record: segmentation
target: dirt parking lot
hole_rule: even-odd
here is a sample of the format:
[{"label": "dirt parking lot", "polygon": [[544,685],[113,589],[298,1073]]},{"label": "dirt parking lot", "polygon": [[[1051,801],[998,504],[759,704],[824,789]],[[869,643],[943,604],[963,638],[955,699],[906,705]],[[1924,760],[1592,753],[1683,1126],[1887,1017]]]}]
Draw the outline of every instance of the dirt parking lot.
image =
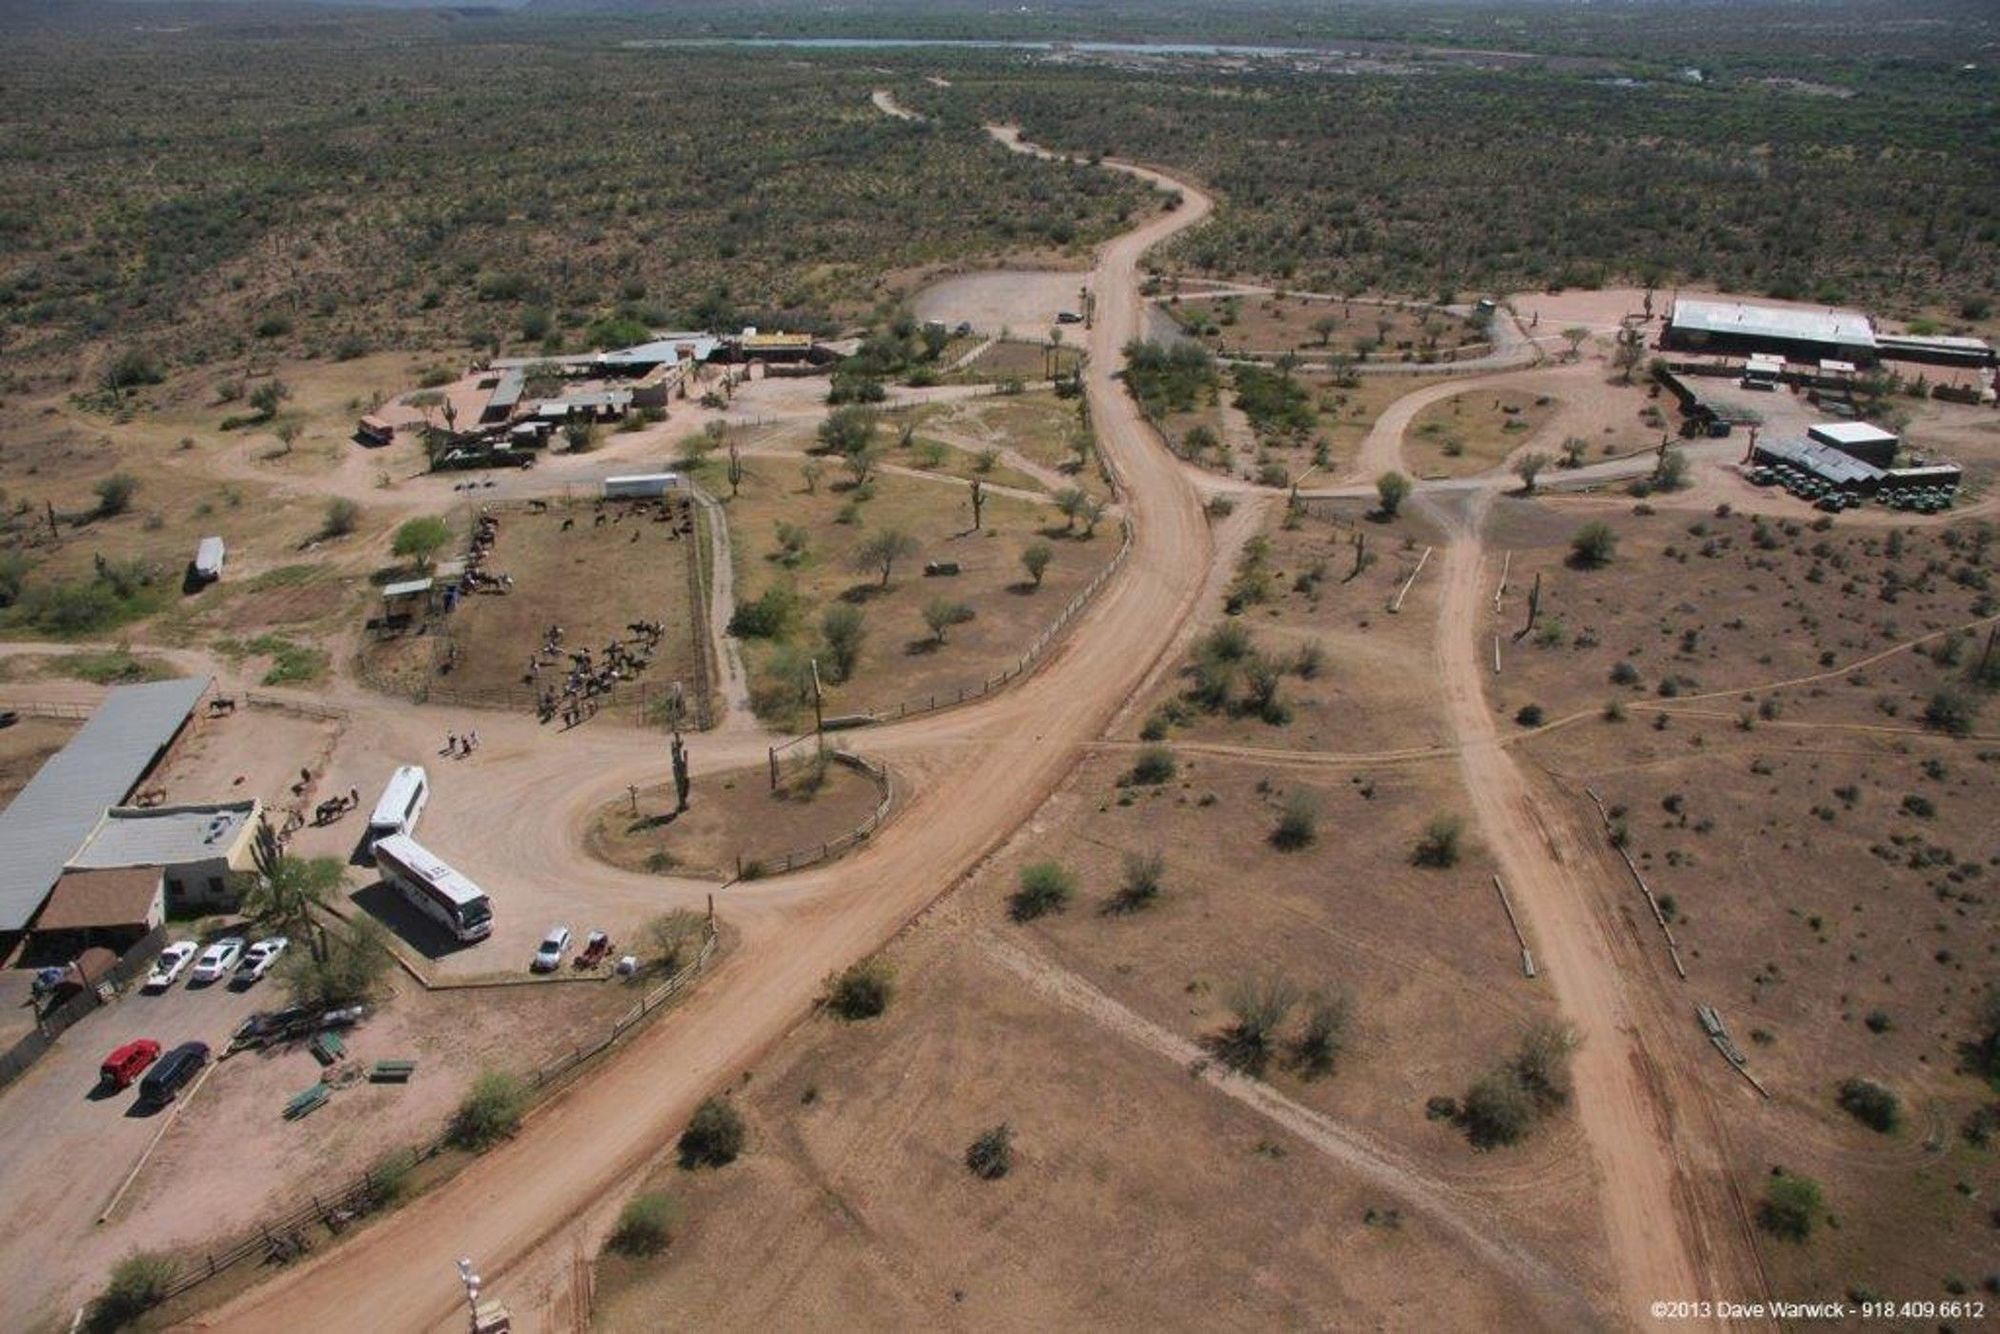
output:
[{"label": "dirt parking lot", "polygon": [[1045,342],[1058,327],[1064,330],[1066,341],[1081,342],[1081,325],[1059,326],[1055,317],[1059,311],[1080,311],[1080,290],[1089,276],[1080,272],[1030,272],[1005,270],[971,273],[949,278],[920,291],[912,301],[912,309],[920,321],[938,320],[953,328],[963,321],[982,334],[996,337],[1004,332],[1018,338]]},{"label": "dirt parking lot", "polygon": [[[180,983],[160,994],[132,994],[74,1024],[23,1077],[0,1094],[0,1140],[18,1147],[0,1156],[0,1195],[17,1218],[33,1218],[39,1234],[75,1245],[89,1240],[97,1218],[158,1132],[178,1115],[208,1116],[226,1079],[213,1074],[174,1107],[147,1116],[138,1110],[136,1088],[103,1098],[94,1097],[100,1064],[107,1053],[136,1038],[153,1038],[165,1049],[196,1039],[220,1054],[234,1029],[251,1011],[282,1003],[280,994],[268,981],[243,992],[225,986],[189,987],[185,972]],[[36,1305],[50,1293],[34,1265],[46,1249],[0,1246],[0,1326],[19,1330],[51,1318],[67,1323],[68,1309]],[[177,1180],[172,1187],[182,1197],[228,1198],[234,1187],[225,1180]],[[30,1133],[35,1137],[35,1153],[18,1151]]]}]

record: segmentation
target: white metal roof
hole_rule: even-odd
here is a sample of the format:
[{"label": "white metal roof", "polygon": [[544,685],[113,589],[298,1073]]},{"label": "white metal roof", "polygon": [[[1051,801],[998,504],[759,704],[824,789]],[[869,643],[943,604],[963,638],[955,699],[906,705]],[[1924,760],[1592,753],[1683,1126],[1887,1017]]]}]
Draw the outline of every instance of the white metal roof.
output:
[{"label": "white metal roof", "polygon": [[201,539],[198,545],[195,560],[196,568],[206,574],[220,573],[225,557],[225,544],[220,536],[209,536]]},{"label": "white metal roof", "polygon": [[1842,346],[1874,347],[1876,339],[1871,322],[1861,313],[1836,309],[1816,310],[1683,298],[1675,300],[1669,324],[1676,330],[1822,342]]},{"label": "white metal roof", "polygon": [[383,586],[382,595],[384,599],[411,596],[429,591],[433,585],[433,579],[426,578],[415,580],[393,583]]},{"label": "white metal roof", "polygon": [[1845,421],[1815,424],[1808,427],[1809,436],[1822,442],[1835,445],[1863,445],[1887,442],[1895,443],[1899,438],[1895,433],[1866,422]]},{"label": "white metal roof", "polygon": [[166,867],[227,856],[255,819],[257,801],[149,808],[115,807],[106,811],[83,845],[68,860],[67,869],[90,870],[151,866]]},{"label": "white metal roof", "polygon": [[178,731],[212,681],[204,676],[114,688],[65,748],[50,758],[0,815],[0,932],[22,929],[34,916],[70,857],[86,839],[107,808],[125,800]]}]

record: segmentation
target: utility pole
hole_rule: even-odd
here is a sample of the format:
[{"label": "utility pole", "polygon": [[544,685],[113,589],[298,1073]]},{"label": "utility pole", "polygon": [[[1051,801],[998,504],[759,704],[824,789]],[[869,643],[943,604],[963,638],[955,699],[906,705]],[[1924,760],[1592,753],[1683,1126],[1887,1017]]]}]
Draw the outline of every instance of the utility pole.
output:
[{"label": "utility pole", "polygon": [[816,657],[810,660],[815,718],[815,733],[817,749],[824,754],[823,722],[823,703],[822,688],[818,665]]}]

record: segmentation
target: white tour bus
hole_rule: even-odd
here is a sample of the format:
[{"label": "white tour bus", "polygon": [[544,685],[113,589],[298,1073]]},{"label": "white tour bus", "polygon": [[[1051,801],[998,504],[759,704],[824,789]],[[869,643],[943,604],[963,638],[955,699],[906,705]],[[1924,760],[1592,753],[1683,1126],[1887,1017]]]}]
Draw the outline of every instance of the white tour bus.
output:
[{"label": "white tour bus", "polygon": [[391,833],[373,844],[374,860],[385,881],[395,887],[412,905],[445,928],[462,944],[485,939],[492,930],[492,908],[487,895],[473,882],[404,834]]},{"label": "white tour bus", "polygon": [[408,835],[413,833],[429,796],[427,774],[421,766],[405,765],[397,768],[379,800],[369,823],[369,837],[371,841],[395,834]]}]

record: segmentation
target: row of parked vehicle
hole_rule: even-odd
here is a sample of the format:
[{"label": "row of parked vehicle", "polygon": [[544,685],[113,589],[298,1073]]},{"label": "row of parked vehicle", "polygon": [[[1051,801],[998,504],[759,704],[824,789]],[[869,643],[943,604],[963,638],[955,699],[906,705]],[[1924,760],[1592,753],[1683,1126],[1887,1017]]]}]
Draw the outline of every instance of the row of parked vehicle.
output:
[{"label": "row of parked vehicle", "polygon": [[[550,972],[559,969],[564,956],[571,949],[572,939],[570,929],[565,925],[557,925],[550,929],[537,949],[530,963],[531,972]],[[579,969],[589,969],[601,965],[611,952],[611,942],[606,932],[593,930],[589,934],[584,948],[573,961],[573,966]]]},{"label": "row of parked vehicle", "polygon": [[141,1038],[127,1043],[111,1052],[100,1068],[100,1087],[107,1093],[121,1091],[139,1081],[139,1104],[146,1107],[158,1107],[172,1101],[179,1091],[196,1077],[209,1060],[210,1048],[200,1041],[183,1042],[161,1056],[161,1043],[149,1038]]},{"label": "row of parked vehicle", "polygon": [[209,985],[221,980],[234,970],[231,986],[246,988],[264,977],[288,949],[288,938],[276,935],[248,945],[243,937],[231,936],[215,941],[203,949],[193,940],[174,941],[163,950],[143,985],[143,991],[158,993],[172,987],[191,962],[190,985]]}]

